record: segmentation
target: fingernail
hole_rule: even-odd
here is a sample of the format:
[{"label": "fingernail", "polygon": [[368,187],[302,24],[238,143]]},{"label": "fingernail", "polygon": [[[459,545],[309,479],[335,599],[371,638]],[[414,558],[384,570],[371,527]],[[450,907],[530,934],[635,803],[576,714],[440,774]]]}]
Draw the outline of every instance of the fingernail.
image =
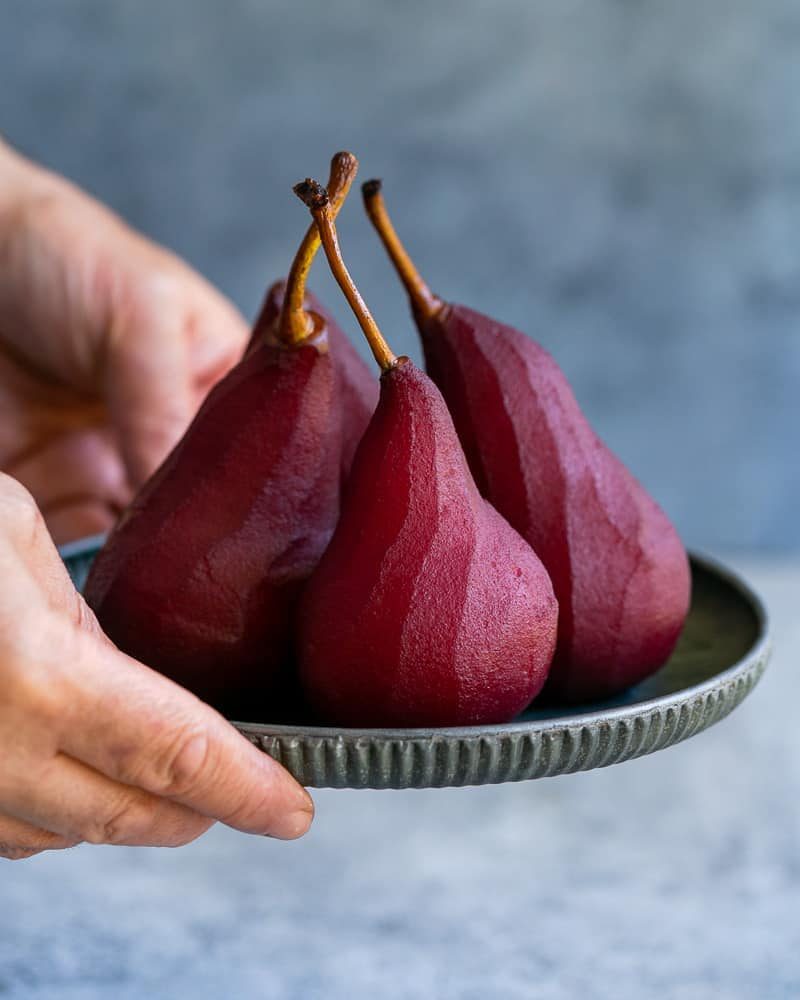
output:
[{"label": "fingernail", "polygon": [[314,804],[308,793],[303,790],[306,801],[298,808],[279,816],[267,836],[283,840],[292,840],[303,836],[309,829],[314,818]]}]

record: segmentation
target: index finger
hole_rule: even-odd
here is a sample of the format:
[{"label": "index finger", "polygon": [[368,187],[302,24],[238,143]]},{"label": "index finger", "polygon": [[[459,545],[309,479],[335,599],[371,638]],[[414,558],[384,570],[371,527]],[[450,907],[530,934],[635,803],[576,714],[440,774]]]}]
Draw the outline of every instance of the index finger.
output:
[{"label": "index finger", "polygon": [[59,749],[110,777],[180,803],[242,831],[292,839],[305,833],[314,817],[311,797],[277,762],[254,747],[218,713],[178,685],[120,652],[102,636],[80,633],[76,660],[63,675],[64,692],[59,698]]}]

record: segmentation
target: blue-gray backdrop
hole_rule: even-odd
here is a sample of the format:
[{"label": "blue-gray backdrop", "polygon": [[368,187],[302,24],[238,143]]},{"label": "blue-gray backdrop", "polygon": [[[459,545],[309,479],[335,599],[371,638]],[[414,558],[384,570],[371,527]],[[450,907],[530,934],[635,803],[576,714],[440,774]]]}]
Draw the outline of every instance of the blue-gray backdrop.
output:
[{"label": "blue-gray backdrop", "polygon": [[[561,362],[595,426],[661,501],[690,543],[709,549],[800,547],[800,471],[796,443],[800,419],[800,124],[792,108],[800,91],[800,8],[789,0],[708,0],[674,4],[611,0],[436,0],[342,0],[284,4],[259,0],[173,0],[159,5],[101,0],[0,0],[0,127],[19,147],[80,182],[143,230],[182,253],[253,315],[266,282],[283,273],[307,218],[289,186],[305,174],[325,175],[330,153],[345,146],[360,155],[363,175],[382,174],[400,230],[436,289],[521,327],[544,342]],[[342,239],[353,273],[394,345],[415,357],[419,354],[403,298],[354,197],[342,218]],[[312,282],[356,334],[323,265]]]}]

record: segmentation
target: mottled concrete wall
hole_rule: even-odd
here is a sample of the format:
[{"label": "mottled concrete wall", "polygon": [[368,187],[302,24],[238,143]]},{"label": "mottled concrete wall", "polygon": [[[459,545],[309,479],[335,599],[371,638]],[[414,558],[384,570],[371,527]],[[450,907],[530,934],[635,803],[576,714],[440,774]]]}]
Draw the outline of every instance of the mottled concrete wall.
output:
[{"label": "mottled concrete wall", "polygon": [[[800,89],[800,8],[789,0],[660,3],[584,0],[532,3],[527,0],[360,0],[284,4],[247,0],[171,0],[165,4],[71,0],[60,4],[7,0],[0,6],[0,128],[23,148],[89,187],[137,225],[191,259],[252,315],[266,281],[283,272],[306,219],[288,188],[305,173],[324,174],[330,152],[349,146],[362,158],[364,176],[383,174],[402,233],[436,288],[524,328],[554,350],[594,423],[669,510],[690,542],[705,547],[800,547],[800,468],[796,443],[800,417],[800,119],[794,111]],[[419,356],[403,300],[355,199],[342,219],[343,244],[364,293],[398,350]],[[343,303],[321,266],[313,281],[344,319]]]}]

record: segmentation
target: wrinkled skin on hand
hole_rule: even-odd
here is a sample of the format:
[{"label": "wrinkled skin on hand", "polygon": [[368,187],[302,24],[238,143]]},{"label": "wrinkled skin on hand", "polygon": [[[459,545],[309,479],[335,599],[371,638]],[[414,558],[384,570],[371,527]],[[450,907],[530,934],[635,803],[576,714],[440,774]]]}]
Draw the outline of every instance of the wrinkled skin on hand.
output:
[{"label": "wrinkled skin on hand", "polygon": [[216,290],[177,257],[132,231],[114,214],[64,180],[22,159],[0,142],[0,468],[22,482],[33,494],[57,543],[109,529],[132,496],[180,437],[209,389],[238,359],[246,342],[247,328],[241,316]]},{"label": "wrinkled skin on hand", "polygon": [[251,746],[222,717],[180,687],[117,650],[102,633],[91,611],[73,588],[30,493],[10,477],[0,474],[0,663],[0,857],[22,859],[45,850],[65,848],[82,841],[112,844],[178,846],[195,839],[217,819],[245,832],[290,838],[302,835],[310,824],[314,809],[306,792],[274,761]]},{"label": "wrinkled skin on hand", "polygon": [[244,831],[290,839],[304,833],[314,810],[307,793],[280,767],[249,744],[222,717],[180,687],[115,648],[71,583],[47,529],[58,542],[106,529],[182,433],[207,390],[238,359],[247,336],[243,320],[221,296],[177,258],[132,232],[119,219],[68,183],[23,160],[0,142],[0,468],[15,475],[0,475],[0,857],[16,859],[81,842],[173,846],[191,841],[218,820]]}]

